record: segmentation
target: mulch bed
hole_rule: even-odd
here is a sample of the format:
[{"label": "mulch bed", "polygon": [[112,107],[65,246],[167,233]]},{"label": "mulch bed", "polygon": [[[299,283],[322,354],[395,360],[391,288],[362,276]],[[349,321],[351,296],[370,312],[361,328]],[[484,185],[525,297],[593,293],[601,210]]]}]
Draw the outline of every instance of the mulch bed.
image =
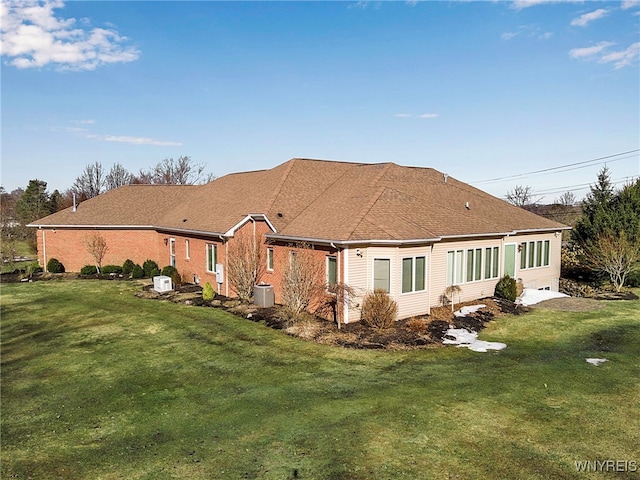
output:
[{"label": "mulch bed", "polygon": [[244,304],[237,300],[218,295],[210,302],[202,301],[201,286],[187,284],[178,287],[171,292],[161,293],[155,292],[151,284],[135,294],[140,298],[157,299],[190,305],[219,308],[283,332],[289,335],[320,343],[360,349],[381,349],[400,350],[441,346],[445,333],[450,327],[461,328],[478,332],[497,316],[504,314],[521,314],[527,312],[529,308],[520,306],[506,300],[489,298],[454,305],[456,310],[468,305],[486,304],[484,308],[462,317],[454,316],[451,306],[431,308],[431,314],[397,321],[392,327],[382,330],[373,329],[361,322],[355,322],[338,326],[334,322],[311,315],[305,315],[294,321],[281,306],[265,308]]}]

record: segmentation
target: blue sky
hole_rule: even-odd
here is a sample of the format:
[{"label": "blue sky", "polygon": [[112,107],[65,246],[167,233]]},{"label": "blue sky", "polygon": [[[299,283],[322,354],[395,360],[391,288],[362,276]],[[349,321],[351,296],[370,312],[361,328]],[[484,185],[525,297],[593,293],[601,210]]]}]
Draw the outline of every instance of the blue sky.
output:
[{"label": "blue sky", "polygon": [[[531,0],[508,2],[89,2],[2,1],[1,132],[2,186],[9,191],[37,178],[48,182],[49,190],[69,188],[87,164],[99,161],[107,169],[117,161],[134,173],[165,158],[187,155],[218,177],[231,172],[270,168],[294,157],[366,162],[393,162],[404,165],[432,167],[501,197],[516,185],[528,185],[548,201],[571,189],[580,199],[607,160],[614,182],[640,176],[640,3],[636,1],[608,2],[551,2]],[[556,169],[534,175],[517,176],[546,169]]]}]

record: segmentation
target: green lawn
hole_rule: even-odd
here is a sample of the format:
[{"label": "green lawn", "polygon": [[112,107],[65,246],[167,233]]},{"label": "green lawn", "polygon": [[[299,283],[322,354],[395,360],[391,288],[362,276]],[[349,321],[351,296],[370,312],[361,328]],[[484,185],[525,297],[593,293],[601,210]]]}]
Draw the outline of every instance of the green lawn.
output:
[{"label": "green lawn", "polygon": [[[602,474],[577,473],[574,461],[617,460],[640,462],[640,302],[608,302],[603,310],[585,313],[538,311],[518,317],[501,317],[482,333],[481,338],[508,343],[507,350],[481,354],[453,347],[403,352],[357,351],[312,344],[216,310],[141,299],[132,295],[138,285],[128,282],[92,281],[53,281],[1,285],[2,383],[2,478],[41,479],[320,479],[471,478],[506,479],[602,478]],[[586,363],[585,357],[604,357],[610,360],[598,367]],[[639,472],[616,472],[607,478],[638,478]]]}]

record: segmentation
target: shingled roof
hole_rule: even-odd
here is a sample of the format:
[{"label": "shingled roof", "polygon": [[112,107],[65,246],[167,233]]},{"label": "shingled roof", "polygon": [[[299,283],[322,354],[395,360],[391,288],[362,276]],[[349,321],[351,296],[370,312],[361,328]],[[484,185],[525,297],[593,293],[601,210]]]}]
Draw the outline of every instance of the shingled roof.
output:
[{"label": "shingled roof", "polygon": [[433,240],[449,237],[500,235],[512,232],[559,230],[566,226],[521,209],[433,169],[401,166],[392,163],[368,164],[302,159],[292,159],[272,169],[226,175],[207,184],[197,186],[131,185],[122,187],[81,203],[75,212],[70,208],[33,222],[32,226],[82,226],[155,228],[224,234],[251,214],[265,215],[274,227],[278,237],[326,240],[344,242]]}]

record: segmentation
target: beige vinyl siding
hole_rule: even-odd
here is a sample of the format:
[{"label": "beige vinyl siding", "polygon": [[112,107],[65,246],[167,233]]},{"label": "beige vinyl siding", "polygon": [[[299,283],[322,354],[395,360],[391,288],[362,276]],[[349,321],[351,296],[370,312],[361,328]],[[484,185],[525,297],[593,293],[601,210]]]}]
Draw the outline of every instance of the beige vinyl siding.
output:
[{"label": "beige vinyl siding", "polygon": [[[358,306],[349,310],[349,322],[360,320],[360,311],[364,295],[374,289],[374,259],[390,259],[390,295],[398,304],[398,319],[429,313],[429,264],[430,246],[408,248],[394,247],[362,247],[358,248],[350,247],[348,251],[349,265],[349,276],[348,283],[357,293],[354,303]],[[425,257],[425,271],[424,290],[402,293],[402,259],[410,257]],[[359,249],[361,256],[356,255]]]},{"label": "beige vinyl siding", "polygon": [[[526,242],[527,244],[526,268],[522,269],[521,266],[520,251],[516,250],[516,278],[522,282],[525,288],[540,289],[549,288],[553,291],[557,291],[559,286],[561,255],[561,235],[552,233],[544,234],[522,235],[507,237],[506,241],[514,243],[519,247],[521,243]],[[549,265],[544,265],[544,242],[549,240]],[[533,267],[529,267],[530,262],[529,255],[529,246],[532,242],[534,249],[534,254]],[[542,249],[543,261],[538,263],[538,242],[542,242]]]},{"label": "beige vinyl siding", "polygon": [[[460,296],[460,301],[468,301],[493,295],[497,281],[502,274],[503,254],[503,242],[501,238],[486,238],[488,239],[471,240],[452,242],[439,242],[434,244],[431,262],[431,269],[429,273],[431,282],[431,290],[429,296],[431,306],[442,305],[442,297],[447,287],[447,257],[449,251],[463,251],[462,263],[463,267],[462,280],[458,285],[461,289]],[[486,248],[499,247],[499,278],[484,279],[485,271],[485,262]],[[481,249],[482,262],[481,267],[481,280],[467,281],[467,260],[468,250],[472,250],[475,257],[477,249]],[[456,303],[459,297],[456,293]]]}]

